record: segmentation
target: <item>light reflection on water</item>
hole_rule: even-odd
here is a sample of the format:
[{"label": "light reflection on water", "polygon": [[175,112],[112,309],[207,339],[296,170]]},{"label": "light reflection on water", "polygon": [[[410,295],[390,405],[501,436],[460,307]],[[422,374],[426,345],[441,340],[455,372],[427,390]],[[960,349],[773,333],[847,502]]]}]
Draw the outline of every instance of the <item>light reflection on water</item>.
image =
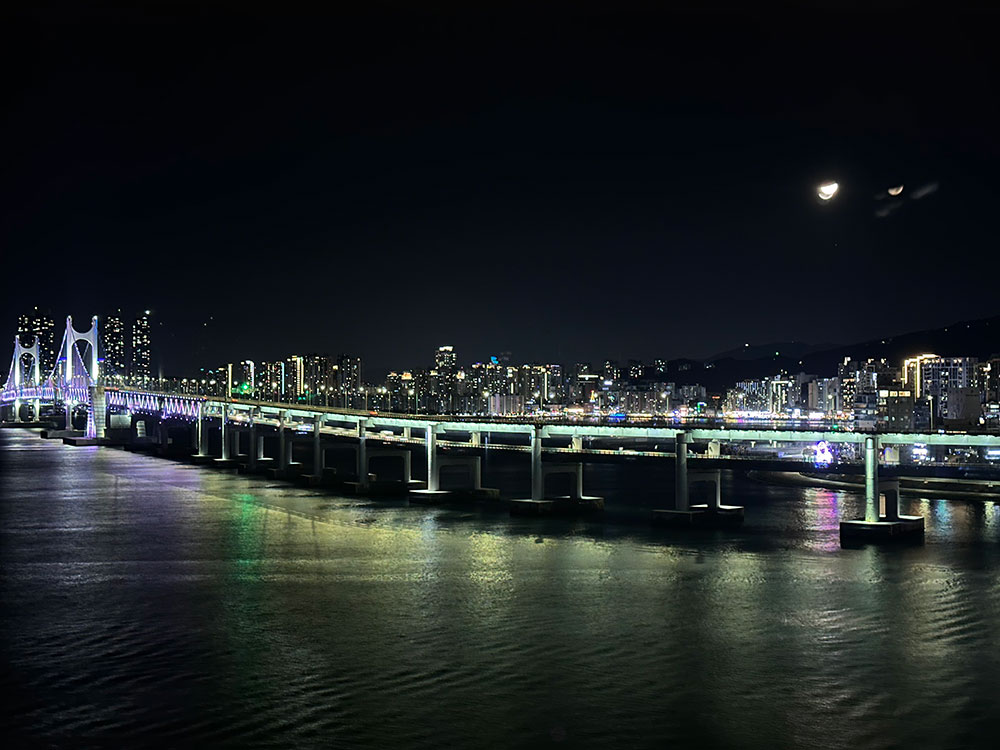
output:
[{"label": "light reflection on water", "polygon": [[[1000,703],[993,688],[1000,661],[992,647],[1000,634],[996,504],[904,497],[907,510],[926,517],[927,539],[923,547],[839,549],[838,520],[862,514],[861,496],[832,490],[774,487],[726,474],[724,491],[747,507],[743,531],[694,534],[653,530],[646,525],[649,509],[669,504],[670,475],[660,466],[588,466],[586,487],[609,500],[605,522],[512,519],[500,508],[439,509],[329,495],[110,450],[76,450],[10,430],[1,433],[0,582],[4,605],[4,730],[16,739],[62,744],[82,738],[101,744],[127,738],[129,746],[176,744],[401,746],[526,746],[563,741],[573,745],[826,746],[887,747],[911,742],[921,747],[986,746]],[[491,461],[484,480],[509,492],[521,489],[524,474],[515,462]]]}]

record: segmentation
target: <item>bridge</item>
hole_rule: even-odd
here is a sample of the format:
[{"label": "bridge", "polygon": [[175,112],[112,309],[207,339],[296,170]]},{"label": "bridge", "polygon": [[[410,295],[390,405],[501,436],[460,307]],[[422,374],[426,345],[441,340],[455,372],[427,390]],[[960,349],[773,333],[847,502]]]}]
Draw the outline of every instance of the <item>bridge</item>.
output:
[{"label": "bridge", "polygon": [[[900,475],[927,473],[926,468],[947,466],[963,475],[978,469],[985,476],[1000,475],[1000,435],[957,432],[875,434],[842,430],[744,429],[723,427],[610,425],[571,421],[396,414],[107,387],[100,380],[96,317],[87,333],[76,332],[69,317],[57,362],[44,379],[40,377],[37,342],[26,348],[16,337],[11,369],[0,395],[7,424],[24,424],[22,411],[30,405],[37,423],[44,403],[65,411],[65,429],[43,432],[73,445],[141,444],[188,456],[196,462],[366,494],[405,493],[415,502],[432,503],[463,497],[496,497],[496,491],[481,487],[481,458],[487,450],[530,454],[530,496],[510,501],[511,513],[538,515],[600,511],[604,500],[584,494],[583,463],[639,456],[672,461],[674,472],[673,507],[653,512],[654,522],[684,526],[736,525],[743,522],[743,507],[723,504],[720,473],[722,468],[767,469],[833,475],[864,474],[865,518],[842,521],[842,539],[876,540],[923,535],[923,518],[900,514]],[[381,481],[369,471],[372,458],[402,461],[402,481]],[[350,450],[354,469],[343,474],[327,465],[328,450]],[[570,495],[549,496],[546,479],[555,474],[569,474],[572,487]],[[441,489],[442,468],[461,468],[466,485],[458,489]],[[411,455],[421,449],[426,462],[426,481],[411,479]],[[713,486],[704,503],[691,503],[691,487],[703,483]],[[294,461],[294,446],[303,442],[311,444],[311,462]],[[73,410],[87,408],[86,429],[73,431]],[[277,449],[265,455],[265,438]]]}]

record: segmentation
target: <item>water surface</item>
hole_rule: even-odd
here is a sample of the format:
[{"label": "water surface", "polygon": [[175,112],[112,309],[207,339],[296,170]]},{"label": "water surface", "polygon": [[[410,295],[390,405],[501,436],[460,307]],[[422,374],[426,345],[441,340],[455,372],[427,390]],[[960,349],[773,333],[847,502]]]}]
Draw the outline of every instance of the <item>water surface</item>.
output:
[{"label": "water surface", "polygon": [[[3,662],[3,731],[17,743],[147,746],[424,747],[645,746],[752,747],[992,747],[1000,711],[1000,598],[998,552],[1000,517],[996,504],[921,497],[905,504],[928,519],[923,547],[839,549],[837,521],[861,514],[862,499],[853,493],[769,486],[726,474],[726,498],[746,505],[746,528],[732,533],[660,532],[645,525],[649,509],[671,505],[669,465],[638,462],[587,467],[586,491],[607,496],[609,511],[604,522],[511,519],[500,506],[439,509],[349,498],[108,449],[66,447],[28,430],[0,430],[0,591]],[[483,482],[515,495],[528,479],[517,455],[489,460]]]}]

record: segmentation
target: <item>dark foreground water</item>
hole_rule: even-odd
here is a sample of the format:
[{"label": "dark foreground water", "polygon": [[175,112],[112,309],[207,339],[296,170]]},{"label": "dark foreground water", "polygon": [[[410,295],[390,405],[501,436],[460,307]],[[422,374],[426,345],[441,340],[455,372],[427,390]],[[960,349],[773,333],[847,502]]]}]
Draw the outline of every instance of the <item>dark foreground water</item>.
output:
[{"label": "dark foreground water", "polygon": [[[730,475],[725,493],[748,506],[741,533],[654,533],[641,522],[649,507],[670,505],[662,466],[635,463],[587,468],[588,491],[606,494],[614,511],[605,523],[516,520],[489,505],[450,511],[407,506],[406,502],[359,501],[112,450],[64,447],[25,431],[0,430],[0,603],[2,607],[2,722],[6,745],[363,747],[710,746],[749,747],[994,747],[1000,734],[1000,514],[992,502],[913,501],[909,510],[927,515],[926,545],[915,548],[840,550],[836,521],[860,512],[861,498],[850,494],[768,486]],[[516,455],[490,464],[487,484],[527,485]]]}]

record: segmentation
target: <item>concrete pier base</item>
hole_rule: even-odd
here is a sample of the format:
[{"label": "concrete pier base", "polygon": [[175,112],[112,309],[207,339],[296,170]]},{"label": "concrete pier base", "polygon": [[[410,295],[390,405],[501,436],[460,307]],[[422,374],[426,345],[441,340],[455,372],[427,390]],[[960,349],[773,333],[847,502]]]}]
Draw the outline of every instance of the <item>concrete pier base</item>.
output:
[{"label": "concrete pier base", "polygon": [[878,521],[867,521],[863,519],[844,521],[840,523],[840,535],[842,545],[903,541],[914,541],[922,539],[924,532],[924,517],[900,515],[898,519],[891,519],[881,515]]},{"label": "concrete pier base", "polygon": [[405,496],[409,493],[426,487],[426,483],[420,480],[412,480],[408,482],[399,480],[378,480],[372,477],[366,486],[357,481],[344,482],[342,488],[344,492],[361,496],[376,497],[396,497]]},{"label": "concrete pier base", "polygon": [[742,525],[744,518],[744,510],[742,506],[719,505],[717,509],[710,509],[707,504],[691,505],[689,510],[657,509],[652,511],[652,522],[656,525],[676,527],[723,528]]},{"label": "concrete pier base", "polygon": [[411,490],[409,499],[411,503],[428,505],[433,504],[468,502],[484,500],[498,500],[500,496],[500,489],[480,487],[478,488],[467,488],[448,490],[431,490],[423,489]]},{"label": "concrete pier base", "polygon": [[555,496],[539,500],[521,499],[510,500],[509,509],[510,515],[545,516],[573,516],[589,514],[604,511],[604,498],[593,496]]},{"label": "concrete pier base", "polygon": [[290,462],[284,470],[278,467],[270,467],[265,469],[265,476],[271,479],[293,479],[301,474],[304,470],[304,464],[297,462]]},{"label": "concrete pier base", "polygon": [[53,429],[48,429],[40,431],[40,437],[44,439],[55,439],[76,438],[80,438],[84,437],[84,432],[77,430]]},{"label": "concrete pier base", "polygon": [[515,499],[510,501],[509,510],[511,516],[537,516],[552,515],[555,504],[554,500]]},{"label": "concrete pier base", "polygon": [[64,437],[62,440],[63,444],[77,447],[94,446],[124,446],[125,440],[115,440],[104,437],[97,437],[89,438],[81,436],[79,437]]},{"label": "concrete pier base", "polygon": [[442,504],[452,500],[453,492],[446,490],[438,490],[417,489],[409,491],[409,499],[410,503],[424,505],[433,505]]},{"label": "concrete pier base", "polygon": [[264,475],[267,469],[275,465],[276,461],[272,458],[257,458],[255,462],[240,464],[237,469],[238,473],[244,475]]}]

